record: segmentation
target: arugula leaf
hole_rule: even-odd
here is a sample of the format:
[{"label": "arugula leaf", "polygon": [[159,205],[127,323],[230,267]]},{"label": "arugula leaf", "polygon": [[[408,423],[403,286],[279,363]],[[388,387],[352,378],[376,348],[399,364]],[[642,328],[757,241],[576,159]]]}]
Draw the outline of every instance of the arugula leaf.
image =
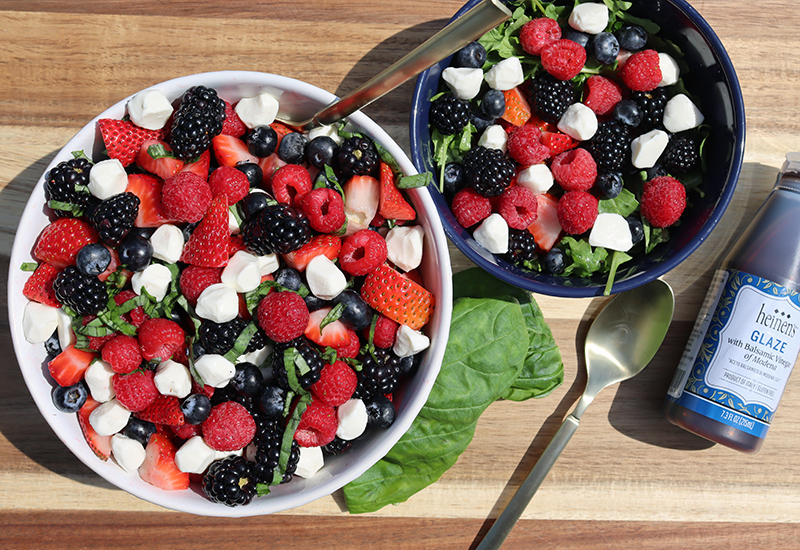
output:
[{"label": "arugula leaf", "polygon": [[622,192],[614,199],[599,200],[598,209],[599,213],[615,213],[627,218],[639,208],[639,203],[634,194],[626,188],[623,188]]},{"label": "arugula leaf", "polygon": [[592,248],[586,240],[577,240],[573,237],[567,236],[562,239],[560,246],[562,249],[572,260],[564,271],[564,275],[571,275],[579,277],[589,276],[593,273],[604,270],[608,252],[605,248],[599,247]]},{"label": "arugula leaf", "polygon": [[604,289],[604,295],[608,296],[611,292],[618,267],[622,264],[632,259],[633,258],[625,252],[618,251],[614,251],[612,255],[610,270],[608,276],[606,285]]},{"label": "arugula leaf", "polygon": [[406,189],[424,187],[430,184],[432,180],[432,175],[429,171],[411,176],[401,176],[396,183],[396,187],[399,189]]}]

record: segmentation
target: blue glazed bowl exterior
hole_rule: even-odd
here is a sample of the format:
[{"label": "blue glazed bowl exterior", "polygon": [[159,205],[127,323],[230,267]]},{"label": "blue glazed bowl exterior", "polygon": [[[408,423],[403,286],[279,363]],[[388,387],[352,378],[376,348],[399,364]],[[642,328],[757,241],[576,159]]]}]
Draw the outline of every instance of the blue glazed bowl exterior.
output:
[{"label": "blue glazed bowl exterior", "polygon": [[[720,40],[710,26],[689,3],[683,0],[633,0],[630,14],[655,21],[661,28],[661,37],[671,41],[682,51],[689,70],[681,73],[686,87],[698,100],[711,133],[704,150],[706,170],[703,183],[703,198],[694,197],[679,226],[670,229],[670,241],[658,246],[648,255],[628,262],[620,267],[612,289],[613,293],[629,290],[662,276],[680,264],[705,241],[722,216],[733,194],[742,166],[745,141],[745,115],[741,89],[732,63]],[[488,252],[473,239],[469,232],[458,224],[443,195],[431,185],[431,193],[442,219],[446,234],[461,252],[480,267],[506,282],[533,292],[562,297],[589,297],[603,294],[606,282],[604,276],[582,277],[561,277],[524,270]],[[430,138],[428,115],[430,100],[440,89],[440,75],[451,61],[447,58],[424,72],[418,77],[413,98],[410,125],[410,140],[412,160],[419,171],[431,171],[438,186],[438,172],[433,161],[433,148]],[[481,0],[469,0],[453,18],[457,18]]]}]

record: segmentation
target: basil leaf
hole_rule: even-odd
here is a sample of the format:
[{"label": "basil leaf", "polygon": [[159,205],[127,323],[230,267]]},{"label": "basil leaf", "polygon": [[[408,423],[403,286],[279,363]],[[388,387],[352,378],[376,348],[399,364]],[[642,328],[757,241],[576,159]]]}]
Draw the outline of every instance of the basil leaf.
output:
[{"label": "basil leaf", "polygon": [[21,265],[20,269],[23,271],[31,272],[35,271],[39,264],[35,262],[23,262]]}]

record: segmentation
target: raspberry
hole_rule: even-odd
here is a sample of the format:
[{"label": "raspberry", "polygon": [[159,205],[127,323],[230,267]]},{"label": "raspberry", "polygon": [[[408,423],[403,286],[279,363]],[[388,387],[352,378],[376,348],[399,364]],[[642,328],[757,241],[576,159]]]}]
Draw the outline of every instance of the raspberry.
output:
[{"label": "raspberry", "polygon": [[185,423],[179,426],[169,426],[170,429],[174,434],[177,437],[184,440],[187,440],[197,435],[202,435],[202,427],[198,424],[193,424]]},{"label": "raspberry", "polygon": [[491,215],[492,211],[491,203],[489,199],[481,195],[472,188],[465,188],[456,193],[452,201],[451,208],[459,224],[463,227],[468,228],[482,221]]},{"label": "raspberry", "polygon": [[169,319],[157,318],[153,318],[145,321],[138,331],[138,338],[143,358],[148,361],[156,360],[165,361],[182,348],[185,342],[185,334],[183,329],[176,322]]},{"label": "raspberry", "polygon": [[300,165],[294,164],[288,164],[281,167],[273,174],[271,182],[273,195],[278,202],[282,204],[299,208],[302,203],[304,196],[312,190],[312,182],[311,177],[307,169]]},{"label": "raspberry", "polygon": [[321,233],[332,233],[338,231],[344,223],[346,218],[344,211],[344,202],[341,195],[332,189],[324,188],[320,188],[310,191],[304,198],[302,204],[303,209],[309,220],[312,229]]},{"label": "raspberry", "polygon": [[338,426],[338,422],[335,409],[317,399],[313,399],[302,415],[294,436],[299,445],[303,447],[310,447],[326,445],[332,441],[335,436]]},{"label": "raspberry", "polygon": [[661,176],[652,179],[645,184],[641,202],[641,212],[645,219],[653,226],[663,228],[674,224],[680,217],[686,206],[686,192],[684,186],[677,180],[669,176]]},{"label": "raspberry", "polygon": [[602,76],[596,75],[588,78],[585,83],[584,88],[584,96],[583,103],[591,109],[596,115],[605,115],[611,112],[613,109],[622,99],[620,87],[614,82]]},{"label": "raspberry", "polygon": [[291,291],[270,292],[260,302],[257,309],[257,316],[259,325],[269,338],[275,342],[288,342],[302,335],[307,327],[309,320],[309,312],[304,300],[299,294]]},{"label": "raspberry", "polygon": [[584,191],[569,191],[560,198],[557,207],[557,214],[559,222],[566,233],[574,235],[580,234],[587,231],[593,226],[598,214],[598,200],[592,195]]},{"label": "raspberry", "polygon": [[326,365],[322,370],[319,380],[311,386],[311,390],[316,398],[323,403],[335,407],[343,404],[351,398],[357,385],[357,375],[350,366],[341,361],[337,360],[332,364]]},{"label": "raspberry", "polygon": [[506,221],[509,227],[516,229],[524,229],[531,225],[538,217],[538,202],[533,192],[526,188],[517,186],[507,189],[501,196],[499,202],[499,213]]},{"label": "raspberry", "polygon": [[390,348],[394,346],[397,329],[399,325],[393,320],[379,313],[376,323],[373,336],[373,343],[376,347],[385,348]]},{"label": "raspberry", "polygon": [[[141,306],[137,306],[128,312],[123,314],[123,318],[138,329],[149,317]],[[114,298],[115,303],[119,306],[122,306],[132,299],[137,298],[137,296],[133,290],[128,289],[120,292]]]},{"label": "raspberry", "polygon": [[102,360],[109,364],[115,373],[127,374],[137,369],[142,362],[142,357],[139,344],[136,338],[126,335],[118,335],[109,340],[103,345],[101,354]]},{"label": "raspberry", "polygon": [[619,74],[626,86],[633,91],[650,91],[655,89],[662,80],[662,75],[660,67],[660,62],[658,54],[655,50],[644,50],[635,53],[629,57]]},{"label": "raspberry", "polygon": [[543,67],[547,72],[556,78],[563,81],[570,80],[579,74],[586,61],[586,50],[574,41],[566,39],[561,39],[551,42],[541,49],[541,59]]},{"label": "raspberry", "polygon": [[551,171],[556,182],[566,191],[587,191],[593,186],[597,176],[597,166],[591,154],[583,148],[572,149],[556,156],[551,165]]},{"label": "raspberry", "polygon": [[250,186],[246,175],[241,171],[233,167],[227,166],[220,166],[213,171],[209,178],[209,184],[214,198],[220,195],[226,195],[229,206],[238,202],[244,198],[249,192]]},{"label": "raspberry", "polygon": [[221,134],[228,135],[239,138],[247,132],[247,128],[240,118],[231,104],[225,101],[225,118],[222,129]]},{"label": "raspberry", "polygon": [[359,354],[361,343],[357,333],[351,329],[348,328],[349,337],[346,343],[341,346],[335,348],[338,358],[354,358]]},{"label": "raspberry", "polygon": [[221,282],[221,278],[222,268],[218,268],[195,266],[187,266],[182,272],[180,276],[179,284],[181,292],[186,298],[190,305],[195,306],[199,296],[207,287]]},{"label": "raspberry", "polygon": [[546,17],[530,20],[521,28],[519,37],[522,48],[528,53],[535,55],[539,55],[544,47],[550,43],[560,39],[562,35],[561,29],[556,20]]},{"label": "raspberry", "polygon": [[207,445],[216,451],[235,451],[243,448],[251,442],[256,432],[256,422],[244,406],[234,401],[225,401],[213,407],[208,417],[202,424],[202,430],[203,438]]},{"label": "raspberry", "polygon": [[149,370],[141,370],[126,374],[115,374],[112,378],[112,386],[117,400],[123,407],[132,412],[138,412],[143,410],[152,404],[159,395],[159,393],[154,383],[154,372]]},{"label": "raspberry", "polygon": [[386,261],[387,257],[387,248],[386,241],[377,232],[367,229],[362,229],[351,235],[344,240],[338,258],[342,269],[351,275],[360,276],[368,274]]},{"label": "raspberry", "polygon": [[519,164],[525,166],[542,163],[550,157],[550,149],[541,143],[541,131],[536,125],[523,125],[511,133],[508,138],[507,144],[509,156]]},{"label": "raspberry", "polygon": [[201,220],[211,203],[213,196],[209,183],[196,173],[186,171],[179,173],[165,181],[162,187],[162,204],[165,217],[181,222],[195,223]]}]

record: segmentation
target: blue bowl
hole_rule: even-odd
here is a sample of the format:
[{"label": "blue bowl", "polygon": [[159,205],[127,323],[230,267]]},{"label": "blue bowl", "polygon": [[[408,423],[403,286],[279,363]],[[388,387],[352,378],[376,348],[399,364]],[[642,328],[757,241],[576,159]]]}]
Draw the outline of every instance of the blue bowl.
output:
[{"label": "blue bowl", "polygon": [[[671,240],[658,246],[649,254],[624,263],[618,271],[611,293],[617,293],[648,283],[675,268],[704,242],[721,218],[731,199],[742,167],[745,141],[745,115],[741,89],[732,63],[720,40],[706,21],[685,0],[633,0],[630,14],[655,21],[661,28],[660,36],[673,42],[684,54],[684,61],[689,69],[681,73],[687,89],[697,98],[711,132],[704,151],[707,168],[702,185],[704,196],[700,198],[695,194],[679,225],[670,229]],[[562,277],[524,270],[487,251],[473,239],[469,232],[458,224],[443,195],[432,184],[431,193],[442,219],[446,234],[459,250],[477,265],[506,282],[533,292],[562,297],[589,297],[603,294],[606,284],[605,276],[580,277]],[[440,91],[440,73],[451,64],[449,57],[424,72],[417,79],[413,100],[410,123],[410,142],[413,161],[419,171],[431,171],[438,186],[438,171],[432,159],[433,148],[430,138],[428,114],[431,97]],[[481,0],[470,0],[455,14],[454,20]]]}]

